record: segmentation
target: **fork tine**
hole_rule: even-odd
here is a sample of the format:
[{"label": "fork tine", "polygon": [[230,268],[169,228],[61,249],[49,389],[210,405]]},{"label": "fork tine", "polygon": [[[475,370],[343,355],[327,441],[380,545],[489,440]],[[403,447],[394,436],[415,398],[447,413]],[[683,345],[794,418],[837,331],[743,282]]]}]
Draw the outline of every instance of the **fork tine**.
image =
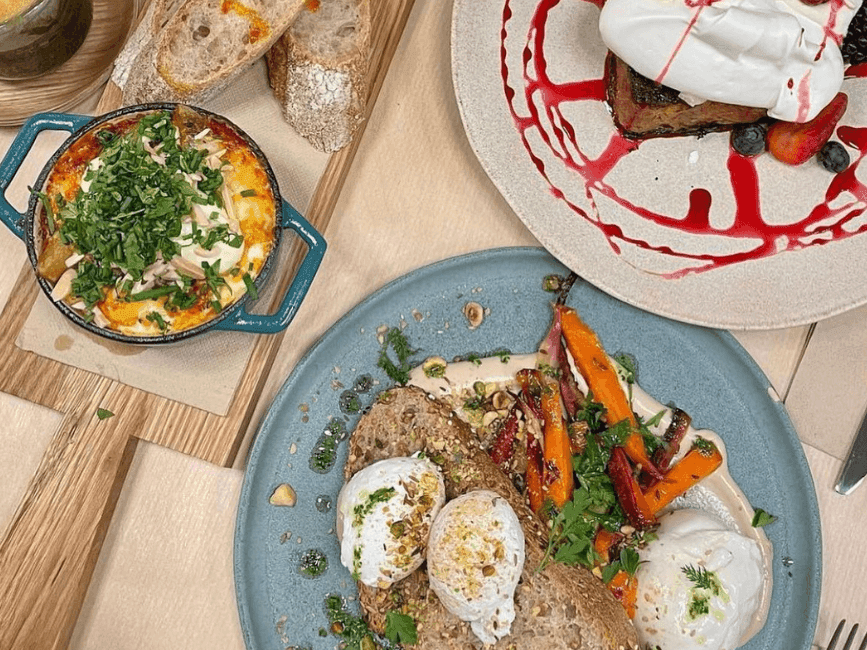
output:
[{"label": "fork tine", "polygon": [[863,639],[858,649],[859,650],[867,650],[867,635],[866,633]]},{"label": "fork tine", "polygon": [[841,634],[844,626],[846,622],[846,619],[842,619],[839,623],[832,636],[827,646],[826,650],[834,650],[834,649]]},{"label": "fork tine", "polygon": [[852,628],[849,634],[843,647],[843,650],[850,650],[855,638],[859,625],[856,623]]}]

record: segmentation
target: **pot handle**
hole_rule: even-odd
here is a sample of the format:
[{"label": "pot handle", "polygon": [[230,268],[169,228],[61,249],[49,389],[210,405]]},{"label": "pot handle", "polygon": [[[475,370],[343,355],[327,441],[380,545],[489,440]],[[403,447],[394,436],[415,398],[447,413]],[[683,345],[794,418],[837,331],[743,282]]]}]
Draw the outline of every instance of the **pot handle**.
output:
[{"label": "pot handle", "polygon": [[308,245],[308,250],[279,307],[273,314],[260,315],[247,312],[246,305],[241,305],[232,315],[216,324],[213,329],[218,329],[266,334],[272,334],[284,330],[292,321],[316,274],[326,250],[326,243],[324,239],[303,216],[292,207],[287,201],[283,200],[283,227],[292,229]]},{"label": "pot handle", "polygon": [[52,112],[36,114],[27,120],[20,130],[0,164],[0,220],[19,238],[24,239],[24,221],[25,215],[15,210],[7,200],[5,194],[7,190],[40,133],[47,130],[65,130],[73,133],[92,120],[91,116],[80,115]]}]

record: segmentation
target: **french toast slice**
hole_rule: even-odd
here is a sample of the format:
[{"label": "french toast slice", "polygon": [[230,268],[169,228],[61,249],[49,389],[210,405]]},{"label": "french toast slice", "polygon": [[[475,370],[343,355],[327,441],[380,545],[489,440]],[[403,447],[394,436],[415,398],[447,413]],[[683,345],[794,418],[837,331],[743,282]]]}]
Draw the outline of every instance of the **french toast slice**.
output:
[{"label": "french toast slice", "polygon": [[610,51],[606,59],[606,90],[608,103],[611,107],[615,124],[626,137],[633,139],[645,139],[658,137],[701,136],[711,132],[727,131],[740,124],[753,123],[768,117],[765,109],[708,101],[692,106],[680,98],[678,91],[656,83],[640,75]]}]

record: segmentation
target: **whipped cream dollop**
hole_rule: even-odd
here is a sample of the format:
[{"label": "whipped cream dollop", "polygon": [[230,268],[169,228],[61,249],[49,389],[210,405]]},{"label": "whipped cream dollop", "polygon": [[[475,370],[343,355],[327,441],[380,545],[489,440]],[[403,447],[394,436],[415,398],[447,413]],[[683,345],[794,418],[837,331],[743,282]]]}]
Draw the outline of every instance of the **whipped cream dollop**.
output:
[{"label": "whipped cream dollop", "polygon": [[863,0],[831,0],[821,5],[809,6],[798,0],[607,0],[600,15],[600,32],[606,46],[641,75],[678,90],[691,105],[707,100],[767,109],[769,116],[785,121],[804,122],[813,118],[830,102],[842,86],[844,65],[839,45]]}]

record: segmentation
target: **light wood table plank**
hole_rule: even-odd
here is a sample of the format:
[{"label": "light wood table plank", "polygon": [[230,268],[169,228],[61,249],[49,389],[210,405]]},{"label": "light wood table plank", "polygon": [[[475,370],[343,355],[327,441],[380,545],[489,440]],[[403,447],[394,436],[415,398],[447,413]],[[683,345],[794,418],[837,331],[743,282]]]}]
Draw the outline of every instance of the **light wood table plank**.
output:
[{"label": "light wood table plank", "polygon": [[[75,650],[101,650],[105,648],[194,650],[207,647],[241,650],[243,645],[233,593],[232,544],[235,511],[243,475],[245,450],[262,415],[297,361],[331,324],[373,290],[412,269],[444,257],[495,246],[536,244],[487,178],[466,142],[452,91],[449,58],[450,13],[436,3],[417,3],[369,124],[325,235],[330,245],[322,270],[293,324],[292,337],[282,341],[234,467],[224,469],[142,441],[131,466],[69,646]],[[817,638],[823,646],[838,616],[863,616],[867,561],[851,557],[852,540],[866,537],[867,519],[863,517],[867,489],[842,499],[829,488],[839,468],[839,459],[809,446],[805,449],[817,484],[825,542],[825,588]],[[813,405],[806,389],[847,362],[844,336],[825,340],[822,327],[814,335],[828,347],[816,353],[834,359],[833,365],[812,359],[814,340],[801,360],[809,327],[775,331],[734,333],[796,413],[803,413]],[[0,471],[20,461],[17,449],[30,448],[22,458],[13,490],[23,491],[23,477],[63,423],[59,415],[0,393],[0,439],[9,451],[0,454]],[[19,268],[23,256],[0,256],[0,272]],[[7,273],[0,273],[0,305],[12,287]],[[0,528],[9,521],[11,508],[0,501]],[[0,231],[0,245],[15,248],[17,240]],[[849,418],[857,407],[837,402],[837,408]],[[824,398],[833,402],[832,389]]]}]

